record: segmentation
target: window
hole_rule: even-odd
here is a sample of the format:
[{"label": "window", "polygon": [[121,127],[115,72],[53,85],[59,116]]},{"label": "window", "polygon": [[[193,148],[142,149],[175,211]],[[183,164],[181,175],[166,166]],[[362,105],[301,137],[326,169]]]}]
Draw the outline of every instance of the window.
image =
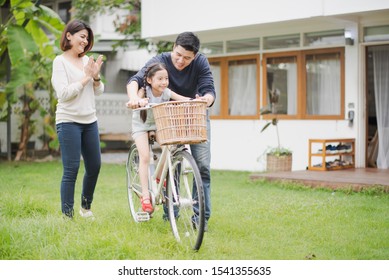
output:
[{"label": "window", "polygon": [[[344,47],[339,48],[333,48],[298,51],[269,53],[263,54],[262,63],[262,79],[261,90],[262,101],[259,105],[260,72],[259,63],[259,55],[253,55],[209,58],[217,95],[215,103],[211,110],[211,116],[215,119],[257,119],[259,115],[259,107],[268,105],[270,93],[275,93],[278,98],[275,108],[279,118],[288,119],[344,119]],[[263,118],[271,118],[271,115],[264,115]]]},{"label": "window", "polygon": [[364,30],[364,40],[365,42],[376,41],[385,41],[389,40],[389,25],[385,25],[383,26],[379,26],[365,27]]},{"label": "window", "polygon": [[206,55],[212,55],[219,54],[223,53],[223,42],[213,42],[209,43],[205,43],[201,44],[201,52],[205,54]]},{"label": "window", "polygon": [[304,46],[312,46],[333,45],[344,45],[345,41],[345,31],[343,30],[334,30],[330,31],[325,31],[317,32],[305,33],[304,36]]},{"label": "window", "polygon": [[291,34],[287,35],[275,36],[265,37],[264,40],[264,44],[263,48],[266,50],[276,49],[287,48],[291,48],[300,47],[300,34]]},{"label": "window", "polygon": [[227,53],[239,52],[258,51],[260,50],[260,42],[259,38],[253,38],[251,39],[235,40],[227,41],[226,43],[227,49]]},{"label": "window", "polygon": [[252,119],[257,118],[259,110],[259,55],[249,55],[247,56],[241,56],[217,58],[211,58],[209,59],[214,79],[217,94],[217,98],[215,103],[211,110],[211,115],[215,118],[220,118],[229,119],[233,118],[237,119],[248,118]]},{"label": "window", "polygon": [[67,23],[70,21],[71,17],[71,15],[70,10],[72,6],[71,5],[71,1],[67,2],[62,2],[58,3],[58,14],[63,21],[63,22]]},{"label": "window", "polygon": [[[263,87],[263,105],[267,105],[269,98],[269,93],[273,92],[279,95],[278,101],[276,105],[277,113],[282,118],[315,119],[340,119],[344,118],[344,48],[334,48],[330,49],[313,50],[284,53],[264,54],[263,63],[263,78],[264,82]],[[264,116],[264,118],[269,118],[269,116]]]},{"label": "window", "polygon": [[214,84],[216,93],[216,97],[215,101],[213,105],[210,109],[210,112],[211,116],[216,116],[220,115],[221,107],[221,102],[220,104],[221,96],[221,65],[220,61],[216,61],[214,62],[210,62],[210,66],[211,70],[214,80]]},{"label": "window", "polygon": [[228,62],[228,115],[233,116],[257,115],[257,93],[258,92],[257,85],[257,61],[254,57],[253,59],[233,60]]},{"label": "window", "polygon": [[306,80],[306,115],[315,116],[340,116],[342,112],[341,107],[343,104],[342,100],[341,79],[341,64],[340,53],[325,53],[321,54],[308,54],[305,56]]},{"label": "window", "polygon": [[275,93],[278,97],[278,102],[274,105],[277,114],[296,115],[297,111],[297,56],[283,56],[279,57],[268,57],[266,64],[266,80],[264,80],[264,84],[266,85],[264,93],[269,97],[270,93]]},{"label": "window", "polygon": [[51,0],[47,1],[43,0],[42,3],[42,5],[44,5],[51,9],[57,13],[61,19],[65,24],[69,22],[71,18],[71,13],[72,3],[71,1],[61,0]]}]

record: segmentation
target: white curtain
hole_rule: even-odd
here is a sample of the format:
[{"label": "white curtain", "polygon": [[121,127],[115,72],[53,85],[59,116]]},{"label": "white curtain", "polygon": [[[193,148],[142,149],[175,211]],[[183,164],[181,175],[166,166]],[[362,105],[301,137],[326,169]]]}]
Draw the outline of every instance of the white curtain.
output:
[{"label": "white curtain", "polygon": [[256,64],[245,64],[241,65],[229,65],[229,105],[230,115],[238,116],[243,115],[256,115],[257,111],[257,77]]},{"label": "white curtain", "polygon": [[297,114],[297,64],[293,63],[288,63],[287,74],[287,114],[289,115],[293,115]]},{"label": "white curtain", "polygon": [[375,99],[377,120],[378,134],[378,146],[377,168],[384,169],[389,169],[389,46],[380,46],[372,47],[374,76],[374,83]]},{"label": "white curtain", "polygon": [[340,114],[340,100],[341,96],[340,91],[340,60],[330,59],[328,60],[320,60],[313,62],[313,61],[307,66],[314,69],[309,69],[307,75],[307,113],[311,115],[336,115]]}]

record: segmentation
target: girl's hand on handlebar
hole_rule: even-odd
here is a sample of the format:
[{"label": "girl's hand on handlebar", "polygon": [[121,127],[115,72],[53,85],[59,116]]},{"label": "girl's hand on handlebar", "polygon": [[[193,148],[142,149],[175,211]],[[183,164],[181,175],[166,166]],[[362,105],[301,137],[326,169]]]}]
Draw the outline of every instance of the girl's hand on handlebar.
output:
[{"label": "girl's hand on handlebar", "polygon": [[139,100],[138,103],[138,107],[145,107],[149,102],[148,103],[149,99],[150,98],[143,98]]},{"label": "girl's hand on handlebar", "polygon": [[141,98],[137,99],[131,100],[126,103],[126,107],[129,108],[134,109],[142,107],[144,107],[149,103],[148,100],[150,99],[146,98]]}]

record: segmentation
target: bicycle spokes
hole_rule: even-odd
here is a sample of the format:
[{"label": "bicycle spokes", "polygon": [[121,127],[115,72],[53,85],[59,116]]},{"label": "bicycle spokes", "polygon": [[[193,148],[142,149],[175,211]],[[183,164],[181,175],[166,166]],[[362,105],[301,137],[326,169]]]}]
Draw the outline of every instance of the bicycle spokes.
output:
[{"label": "bicycle spokes", "polygon": [[[201,245],[204,231],[205,215],[204,195],[203,192],[200,174],[193,158],[187,151],[179,151],[173,156],[172,171],[174,175],[174,180],[169,180],[167,192],[168,202],[168,210],[171,226],[176,239],[182,243],[188,243],[193,249],[198,250]],[[174,208],[178,209],[178,218],[174,218],[176,217]]]}]

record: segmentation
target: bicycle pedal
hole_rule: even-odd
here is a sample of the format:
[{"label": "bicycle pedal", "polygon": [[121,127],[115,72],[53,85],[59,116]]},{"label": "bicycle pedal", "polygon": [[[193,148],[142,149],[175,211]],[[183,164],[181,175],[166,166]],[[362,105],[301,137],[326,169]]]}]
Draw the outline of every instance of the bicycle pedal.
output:
[{"label": "bicycle pedal", "polygon": [[137,221],[140,222],[144,222],[149,221],[151,216],[150,215],[149,213],[145,212],[137,212],[136,215]]}]

